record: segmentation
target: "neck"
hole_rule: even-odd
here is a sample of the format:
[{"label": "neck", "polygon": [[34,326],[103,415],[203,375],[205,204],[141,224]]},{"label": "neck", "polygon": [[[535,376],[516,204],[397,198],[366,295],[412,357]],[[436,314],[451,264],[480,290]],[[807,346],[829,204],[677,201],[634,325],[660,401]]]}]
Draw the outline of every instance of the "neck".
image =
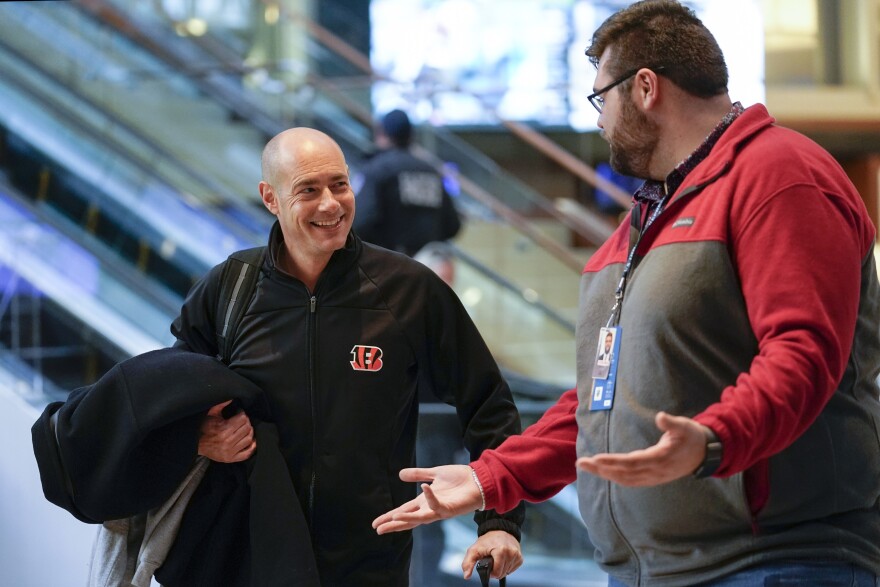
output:
[{"label": "neck", "polygon": [[310,292],[314,291],[317,282],[321,274],[329,262],[329,256],[319,258],[306,256],[300,259],[293,251],[291,251],[286,244],[280,248],[279,267],[285,272],[302,281]]},{"label": "neck", "polygon": [[685,94],[677,103],[677,107],[668,113],[661,123],[662,127],[654,161],[652,161],[652,176],[662,182],[674,168],[696,150],[730,110],[733,105],[727,93],[707,99],[694,97]]}]

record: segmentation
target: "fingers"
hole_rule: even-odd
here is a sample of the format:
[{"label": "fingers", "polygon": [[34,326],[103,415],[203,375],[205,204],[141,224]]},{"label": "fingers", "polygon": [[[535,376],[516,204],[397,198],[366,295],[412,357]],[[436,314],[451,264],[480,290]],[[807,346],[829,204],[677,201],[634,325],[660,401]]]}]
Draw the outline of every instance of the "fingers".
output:
[{"label": "fingers", "polygon": [[447,465],[431,468],[412,468],[400,470],[399,476],[405,482],[421,482],[422,493],[414,500],[375,519],[373,525],[379,533],[409,529],[419,525],[433,522],[477,509],[482,500],[478,488],[472,479],[469,466],[464,465]]},{"label": "fingers", "polygon": [[404,468],[399,473],[399,477],[402,481],[411,482],[433,482],[435,478],[435,473],[433,468]]},{"label": "fingers", "polygon": [[[640,486],[653,483],[657,478],[658,472],[662,475],[663,464],[649,455],[630,453],[625,454],[607,454],[581,458],[576,461],[576,466],[584,471],[626,486]],[[641,453],[646,451],[634,451]]]},{"label": "fingers", "polygon": [[253,426],[245,413],[240,412],[225,420],[220,412],[231,402],[227,401],[211,408],[201,426],[198,453],[218,462],[230,463],[243,461],[251,457],[256,449]]},{"label": "fingers", "polygon": [[[476,564],[479,560],[487,556],[491,556],[491,552],[481,547],[479,541],[470,547],[469,547],[462,562],[463,577],[468,580],[472,574]],[[493,577],[495,572],[494,560],[493,558]]]},{"label": "fingers", "polygon": [[485,557],[492,557],[492,568],[491,577],[498,579],[508,576],[522,565],[523,559],[520,544],[512,535],[502,531],[492,531],[481,536],[466,552],[462,564],[464,579],[470,579],[475,566],[479,560]]},{"label": "fingers", "polygon": [[443,508],[433,489],[429,484],[426,483],[421,485],[421,490],[422,488],[424,498],[429,508],[434,511],[439,511]]},{"label": "fingers", "polygon": [[256,442],[254,438],[254,430],[248,418],[241,413],[233,418],[238,419],[239,415],[243,418],[237,422],[232,423],[234,427],[225,442],[229,456],[227,462],[239,462],[245,460],[251,456],[256,448]]},{"label": "fingers", "polygon": [[382,535],[388,533],[403,531],[412,529],[421,524],[396,519],[382,524],[376,528],[377,534]]},{"label": "fingers", "polygon": [[504,553],[500,555],[497,551],[493,551],[493,558],[494,562],[493,567],[492,577],[498,579],[503,578],[511,574],[519,568],[523,562],[523,558],[521,553]]},{"label": "fingers", "polygon": [[662,484],[676,479],[688,474],[698,465],[705,448],[705,434],[702,429],[702,425],[687,417],[671,415],[662,411],[655,414],[655,424],[663,434],[655,445],[628,453],[595,455],[578,459],[575,465],[582,470],[626,486],[645,486]]},{"label": "fingers", "polygon": [[229,450],[236,453],[253,440],[254,431],[249,419],[244,413],[240,413],[227,420],[216,422],[215,431],[219,441],[226,445]]},{"label": "fingers", "polygon": [[250,454],[255,447],[256,443],[251,434],[243,437],[231,444],[230,449],[233,455],[246,454]]},{"label": "fingers", "polygon": [[378,534],[383,534],[382,527],[387,524],[393,520],[393,516],[397,509],[385,513],[381,515],[374,519],[371,525],[376,530]]},{"label": "fingers", "polygon": [[418,526],[434,522],[442,518],[433,511],[427,508],[418,506],[410,507],[406,504],[381,516],[374,521],[374,527],[380,535],[385,533],[412,529]]},{"label": "fingers", "polygon": [[419,512],[422,495],[402,505],[379,516],[372,522],[372,526],[379,535],[391,532],[410,529],[418,525],[420,525],[407,518],[407,514]]},{"label": "fingers", "polygon": [[625,486],[653,486],[676,480],[689,474],[697,467],[705,451],[705,436],[701,425],[691,419],[662,413],[658,413],[654,421],[663,433],[657,444],[644,449],[618,454],[602,454],[579,458],[575,465],[581,470]]},{"label": "fingers", "polygon": [[224,426],[230,433],[230,438],[234,440],[247,436],[253,437],[253,428],[250,420],[245,413],[241,412],[225,421]]},{"label": "fingers", "polygon": [[252,456],[256,449],[256,442],[252,440],[244,444],[240,450],[238,450],[231,455],[226,462],[232,463],[246,460]]},{"label": "fingers", "polygon": [[207,415],[213,417],[217,417],[221,416],[223,408],[230,404],[232,401],[231,399],[224,402],[216,405],[212,407],[208,410]]},{"label": "fingers", "polygon": [[694,421],[685,417],[671,415],[661,411],[655,415],[655,424],[661,431],[668,432],[686,432],[690,423]]}]

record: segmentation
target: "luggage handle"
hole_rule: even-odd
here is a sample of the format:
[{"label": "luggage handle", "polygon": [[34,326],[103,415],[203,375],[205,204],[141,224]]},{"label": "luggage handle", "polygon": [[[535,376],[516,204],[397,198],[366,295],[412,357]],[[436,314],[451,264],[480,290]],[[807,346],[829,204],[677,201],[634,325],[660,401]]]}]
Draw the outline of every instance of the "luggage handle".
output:
[{"label": "luggage handle", "polygon": [[[494,562],[491,556],[483,557],[477,562],[475,567],[479,576],[483,587],[488,587],[490,582],[493,565]],[[501,578],[499,581],[500,587],[506,587],[506,578]]]}]

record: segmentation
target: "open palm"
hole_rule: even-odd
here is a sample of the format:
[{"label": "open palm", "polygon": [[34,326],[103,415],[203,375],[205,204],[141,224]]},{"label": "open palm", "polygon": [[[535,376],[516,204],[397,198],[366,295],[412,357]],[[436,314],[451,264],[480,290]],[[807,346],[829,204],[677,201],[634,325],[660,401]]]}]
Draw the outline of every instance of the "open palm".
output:
[{"label": "open palm", "polygon": [[482,501],[479,489],[473,479],[470,467],[466,465],[445,465],[432,468],[415,468],[403,469],[400,473],[400,477],[403,481],[422,482],[422,493],[414,499],[376,518],[372,524],[378,534],[406,530],[425,524],[475,511],[481,507]]}]

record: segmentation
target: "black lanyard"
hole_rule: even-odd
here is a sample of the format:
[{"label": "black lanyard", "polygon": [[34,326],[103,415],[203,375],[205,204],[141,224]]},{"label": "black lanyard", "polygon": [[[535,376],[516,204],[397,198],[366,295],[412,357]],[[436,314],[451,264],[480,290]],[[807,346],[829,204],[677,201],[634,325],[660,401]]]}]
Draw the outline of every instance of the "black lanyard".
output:
[{"label": "black lanyard", "polygon": [[[627,280],[632,270],[634,261],[635,253],[644,235],[665,207],[668,197],[667,196],[658,202],[644,226],[640,228],[638,236],[630,247],[624,267],[623,272],[615,292],[615,301],[611,311],[611,314],[605,326],[610,327],[618,323]],[[632,222],[631,226],[635,227],[640,221],[640,208],[634,207],[632,214]]]}]

